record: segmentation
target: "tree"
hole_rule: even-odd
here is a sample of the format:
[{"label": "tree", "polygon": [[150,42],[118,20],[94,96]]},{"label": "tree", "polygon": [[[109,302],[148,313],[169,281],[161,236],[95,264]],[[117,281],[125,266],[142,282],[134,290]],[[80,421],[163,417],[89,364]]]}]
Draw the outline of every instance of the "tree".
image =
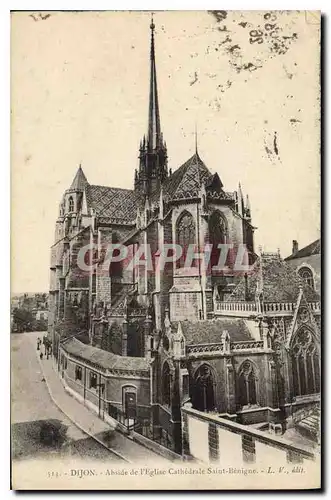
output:
[{"label": "tree", "polygon": [[34,320],[33,316],[31,312],[25,309],[21,308],[15,308],[13,311],[13,323],[12,327],[13,331],[21,332],[28,331],[33,331],[33,326]]}]

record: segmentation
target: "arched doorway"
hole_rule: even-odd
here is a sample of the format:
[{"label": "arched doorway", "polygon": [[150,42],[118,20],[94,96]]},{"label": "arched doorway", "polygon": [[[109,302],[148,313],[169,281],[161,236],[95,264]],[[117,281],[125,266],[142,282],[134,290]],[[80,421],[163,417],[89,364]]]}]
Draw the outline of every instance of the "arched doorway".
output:
[{"label": "arched doorway", "polygon": [[212,372],[211,368],[206,364],[204,364],[199,367],[195,373],[194,378],[193,390],[192,399],[192,403],[194,408],[201,411],[214,411],[216,406],[215,401],[215,381]]},{"label": "arched doorway", "polygon": [[292,373],[293,375],[293,391],[295,396],[299,396],[316,393],[319,393],[320,389],[320,358],[318,348],[312,333],[308,328],[301,328],[296,334],[292,341],[291,348]]}]

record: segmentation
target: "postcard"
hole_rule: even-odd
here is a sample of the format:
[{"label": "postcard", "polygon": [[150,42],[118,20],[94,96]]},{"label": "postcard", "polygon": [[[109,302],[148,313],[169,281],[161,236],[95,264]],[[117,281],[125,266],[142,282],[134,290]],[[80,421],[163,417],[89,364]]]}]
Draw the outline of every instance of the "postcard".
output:
[{"label": "postcard", "polygon": [[11,399],[12,489],[17,490],[189,490],[321,489],[320,397],[321,393],[320,97],[320,58],[321,14],[316,11],[15,11],[11,12],[11,146],[12,210],[11,343]]}]

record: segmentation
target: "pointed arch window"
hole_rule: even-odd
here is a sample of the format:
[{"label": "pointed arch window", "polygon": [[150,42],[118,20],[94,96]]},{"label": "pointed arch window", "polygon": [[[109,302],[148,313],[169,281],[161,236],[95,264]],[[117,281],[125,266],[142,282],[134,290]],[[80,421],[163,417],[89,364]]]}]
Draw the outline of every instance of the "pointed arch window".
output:
[{"label": "pointed arch window", "polygon": [[319,393],[320,389],[320,362],[318,349],[312,334],[311,331],[306,328],[302,328],[295,336],[291,348],[292,373],[293,375],[293,391],[295,396],[299,396],[316,393]]},{"label": "pointed arch window", "polygon": [[72,196],[70,196],[68,202],[68,211],[70,212],[74,212],[74,201]]},{"label": "pointed arch window", "polygon": [[303,267],[298,270],[298,273],[303,282],[311,288],[314,289],[314,279],[313,274],[310,268],[306,267]]},{"label": "pointed arch window", "polygon": [[206,364],[201,365],[195,373],[194,380],[194,385],[192,399],[192,403],[194,408],[198,410],[207,412],[215,410],[215,381],[210,366]]},{"label": "pointed arch window", "polygon": [[195,224],[193,217],[189,212],[185,211],[180,217],[177,222],[176,229],[176,237],[177,243],[181,246],[182,250],[182,254],[181,258],[177,260],[178,267],[184,267],[187,251],[190,245],[196,243],[196,239]]},{"label": "pointed arch window", "polygon": [[168,406],[170,406],[171,396],[171,390],[170,386],[171,382],[171,377],[169,364],[166,361],[163,366],[162,373],[162,404]]},{"label": "pointed arch window", "polygon": [[225,244],[227,240],[227,225],[226,220],[219,210],[215,210],[212,214],[209,220],[209,240],[212,245],[212,249],[210,263],[211,267],[217,266],[219,260],[220,250],[218,247],[219,244]]},{"label": "pointed arch window", "polygon": [[257,376],[253,366],[250,361],[245,361],[241,366],[239,371],[238,392],[238,398],[240,406],[253,405],[257,404]]}]

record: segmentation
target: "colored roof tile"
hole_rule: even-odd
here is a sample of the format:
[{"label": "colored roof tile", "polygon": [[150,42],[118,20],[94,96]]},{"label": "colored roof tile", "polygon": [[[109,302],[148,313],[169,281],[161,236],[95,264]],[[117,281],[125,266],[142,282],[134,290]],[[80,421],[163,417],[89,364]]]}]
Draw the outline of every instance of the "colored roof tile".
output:
[{"label": "colored roof tile", "polygon": [[[228,331],[232,342],[253,340],[251,334],[244,320],[235,318],[231,319],[225,318],[211,320],[191,322],[186,320],[180,322],[187,345],[194,344],[204,344],[220,342],[222,334],[224,330]],[[172,323],[172,328],[177,329],[179,323]]]},{"label": "colored roof tile", "polygon": [[137,215],[137,207],[141,200],[141,194],[132,190],[95,185],[90,185],[86,187],[86,195],[88,208],[93,208],[98,216],[107,218],[116,219],[120,222],[129,223],[134,223]]}]

